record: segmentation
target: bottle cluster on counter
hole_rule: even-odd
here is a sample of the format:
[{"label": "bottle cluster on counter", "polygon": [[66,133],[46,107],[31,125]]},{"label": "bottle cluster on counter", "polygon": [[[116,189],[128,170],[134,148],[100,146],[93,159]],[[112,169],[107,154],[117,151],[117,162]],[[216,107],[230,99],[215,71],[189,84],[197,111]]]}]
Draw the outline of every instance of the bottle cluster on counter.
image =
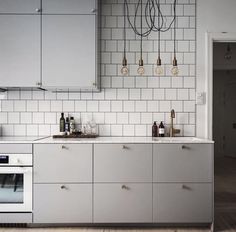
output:
[{"label": "bottle cluster on counter", "polygon": [[75,127],[75,122],[74,117],[69,117],[69,116],[65,119],[63,111],[61,114],[60,123],[60,134],[67,134],[65,135],[71,134],[76,132]]},{"label": "bottle cluster on counter", "polygon": [[67,115],[69,116],[65,118],[64,114],[62,111],[59,125],[60,129],[60,135],[70,135],[81,134],[92,135],[96,135],[97,133],[97,127],[96,123],[93,119],[86,117],[84,119],[81,126],[82,127],[77,130],[76,131],[76,126],[74,117]]},{"label": "bottle cluster on counter", "polygon": [[165,135],[165,127],[163,122],[161,121],[159,125],[160,126],[158,126],[156,121],[154,121],[152,128],[152,137],[164,137]]}]

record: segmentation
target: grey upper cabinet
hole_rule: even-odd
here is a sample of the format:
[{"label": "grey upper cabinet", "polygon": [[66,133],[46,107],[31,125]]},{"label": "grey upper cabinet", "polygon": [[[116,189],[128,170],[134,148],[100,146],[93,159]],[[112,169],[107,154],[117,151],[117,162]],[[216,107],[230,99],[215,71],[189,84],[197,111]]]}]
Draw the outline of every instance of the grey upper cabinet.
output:
[{"label": "grey upper cabinet", "polygon": [[97,59],[97,52],[98,48],[97,37],[97,0],[9,0],[0,0],[0,87],[10,88],[11,87],[41,87],[50,90],[66,90],[70,89],[75,90],[98,90],[99,86]]},{"label": "grey upper cabinet", "polygon": [[41,0],[0,0],[0,14],[37,14],[40,12],[41,6]]},{"label": "grey upper cabinet", "polygon": [[10,1],[2,0],[0,2],[0,87],[36,87],[41,80],[40,73],[40,16],[36,9],[40,9],[40,1],[32,0],[14,0]]},{"label": "grey upper cabinet", "polygon": [[77,0],[42,0],[42,6],[43,8],[42,13],[45,14],[95,14],[97,11],[97,1],[95,0],[83,0],[85,1]]},{"label": "grey upper cabinet", "polygon": [[96,26],[96,15],[43,15],[42,18],[42,86],[46,89],[54,88],[69,89],[92,89],[96,88],[97,79],[96,78]]}]

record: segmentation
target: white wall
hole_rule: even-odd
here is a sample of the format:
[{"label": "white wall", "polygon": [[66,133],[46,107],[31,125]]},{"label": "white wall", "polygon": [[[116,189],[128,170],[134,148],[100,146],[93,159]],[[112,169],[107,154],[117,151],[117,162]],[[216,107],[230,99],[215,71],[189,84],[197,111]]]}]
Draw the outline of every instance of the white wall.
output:
[{"label": "white wall", "polygon": [[[152,34],[143,41],[143,55],[146,73],[142,76],[137,76],[140,40],[131,29],[127,29],[127,55],[130,72],[129,77],[124,77],[120,74],[123,46],[123,0],[101,0],[101,7],[101,84],[102,88],[100,93],[55,93],[39,91],[11,91],[5,94],[5,99],[1,101],[0,120],[3,135],[48,135],[58,133],[59,126],[58,124],[61,111],[74,116],[78,126],[87,116],[91,116],[97,122],[100,136],[151,136],[151,128],[153,121],[164,121],[168,127],[170,120],[170,112],[172,108],[176,111],[175,127],[181,129],[181,136],[195,136],[195,82],[196,78],[195,71],[195,57],[196,53],[195,46],[195,9],[195,0],[178,0],[177,11],[177,56],[180,72],[178,77],[173,77],[170,72],[173,56],[173,31],[171,30],[161,35],[161,56],[165,72],[163,76],[158,77],[154,74],[154,70],[157,57],[157,34]],[[172,19],[172,6],[173,0],[161,0],[161,7],[168,20]],[[137,1],[130,0],[130,9],[134,9]]]},{"label": "white wall", "polygon": [[[197,92],[207,91],[206,67],[206,45],[207,47],[206,38],[206,32],[236,32],[236,26],[235,28],[236,18],[236,0],[197,0],[197,11],[196,15],[197,21],[197,64],[196,68],[197,74]],[[196,132],[197,136],[202,137],[208,137],[207,130],[208,126],[207,109],[208,105],[197,105],[197,119]]]}]

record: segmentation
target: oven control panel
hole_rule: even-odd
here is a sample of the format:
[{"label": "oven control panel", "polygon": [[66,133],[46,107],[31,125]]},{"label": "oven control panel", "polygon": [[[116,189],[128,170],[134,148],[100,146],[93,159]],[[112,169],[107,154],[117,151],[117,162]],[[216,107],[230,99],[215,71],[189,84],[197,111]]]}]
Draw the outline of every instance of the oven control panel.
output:
[{"label": "oven control panel", "polygon": [[0,166],[32,166],[32,154],[0,154]]}]

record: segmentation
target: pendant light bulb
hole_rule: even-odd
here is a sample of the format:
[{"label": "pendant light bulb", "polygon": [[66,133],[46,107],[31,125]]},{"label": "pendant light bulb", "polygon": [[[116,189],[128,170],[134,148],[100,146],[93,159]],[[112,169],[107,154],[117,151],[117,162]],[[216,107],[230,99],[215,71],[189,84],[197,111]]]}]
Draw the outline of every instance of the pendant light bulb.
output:
[{"label": "pendant light bulb", "polygon": [[155,73],[158,75],[164,74],[163,73],[163,69],[161,65],[161,60],[159,56],[157,60],[157,65],[155,69]]},{"label": "pendant light bulb", "polygon": [[127,61],[126,57],[124,57],[122,63],[121,74],[124,76],[128,75],[129,71],[128,67],[127,66]]},{"label": "pendant light bulb", "polygon": [[179,72],[178,65],[177,66],[177,61],[176,57],[174,57],[173,62],[173,66],[171,70],[171,72],[173,76],[177,76]]},{"label": "pendant light bulb", "polygon": [[139,61],[139,66],[137,70],[138,74],[140,75],[144,75],[145,71],[143,64],[143,60],[141,58]]}]

